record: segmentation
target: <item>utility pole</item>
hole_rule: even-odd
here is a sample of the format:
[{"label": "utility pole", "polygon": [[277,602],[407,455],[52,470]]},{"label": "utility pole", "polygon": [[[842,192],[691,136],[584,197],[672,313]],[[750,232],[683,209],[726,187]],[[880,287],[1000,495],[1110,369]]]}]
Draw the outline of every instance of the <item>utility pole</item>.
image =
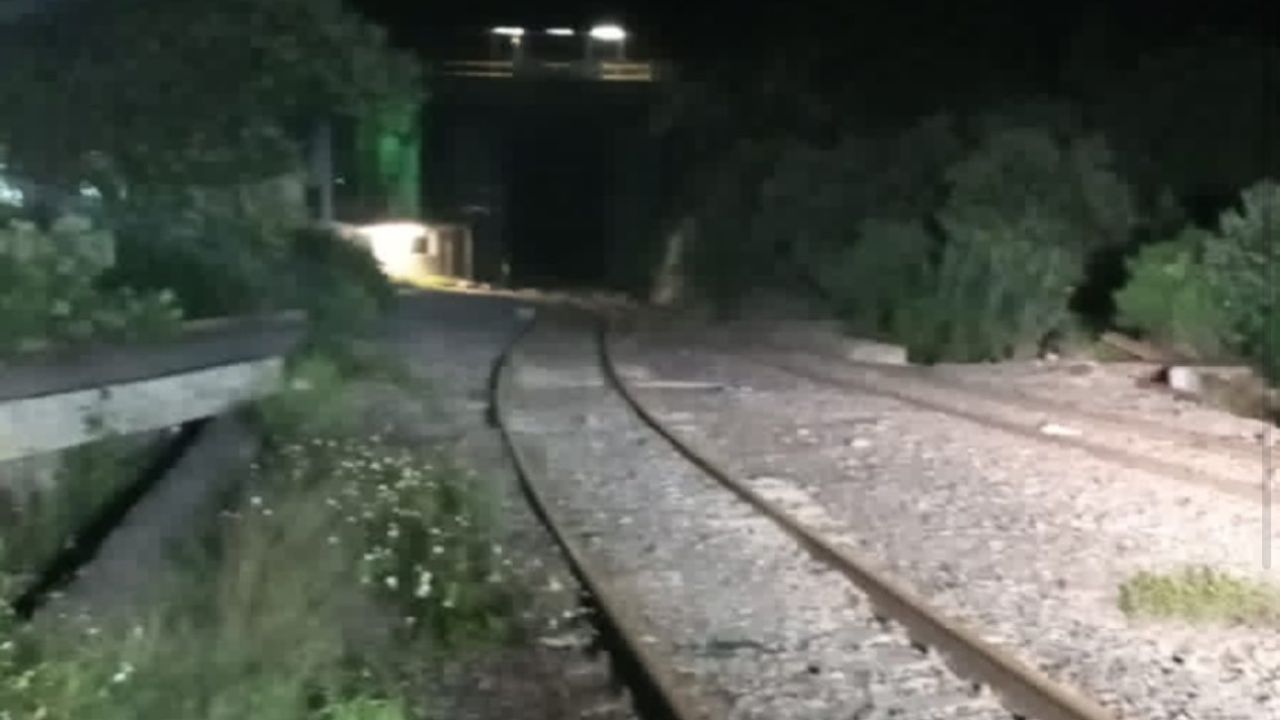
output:
[{"label": "utility pole", "polygon": [[335,220],[334,199],[333,127],[331,119],[325,118],[317,122],[313,132],[311,152],[311,183],[317,195],[316,209],[317,219],[323,223],[331,223]]}]

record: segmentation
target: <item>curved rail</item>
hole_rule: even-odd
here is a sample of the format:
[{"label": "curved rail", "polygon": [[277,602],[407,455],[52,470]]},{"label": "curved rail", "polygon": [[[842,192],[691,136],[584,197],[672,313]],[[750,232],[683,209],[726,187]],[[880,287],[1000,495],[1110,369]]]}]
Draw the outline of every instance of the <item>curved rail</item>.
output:
[{"label": "curved rail", "polygon": [[538,518],[561,549],[575,576],[592,597],[633,663],[639,668],[662,706],[662,714],[675,720],[723,720],[728,717],[728,710],[715,701],[701,696],[690,689],[643,639],[645,632],[638,613],[630,605],[623,594],[615,590],[609,577],[587,554],[573,537],[564,532],[552,509],[531,478],[535,465],[534,459],[515,439],[506,417],[508,380],[512,357],[521,341],[532,332],[537,320],[529,320],[516,333],[493,365],[489,385],[490,399],[489,418],[500,434],[504,445],[513,461],[521,490]]},{"label": "curved rail", "polygon": [[670,443],[673,448],[712,478],[776,523],[810,550],[813,555],[841,573],[870,596],[881,612],[904,625],[916,641],[939,650],[950,657],[956,671],[983,682],[999,694],[1008,708],[1019,715],[1047,720],[1112,720],[1113,715],[1077,691],[1057,682],[1012,654],[985,641],[972,630],[942,615],[911,590],[873,567],[869,559],[850,549],[839,547],[739,480],[680,438],[641,403],[617,371],[610,348],[608,327],[601,322],[598,333],[599,360],[611,385],[646,424]]}]

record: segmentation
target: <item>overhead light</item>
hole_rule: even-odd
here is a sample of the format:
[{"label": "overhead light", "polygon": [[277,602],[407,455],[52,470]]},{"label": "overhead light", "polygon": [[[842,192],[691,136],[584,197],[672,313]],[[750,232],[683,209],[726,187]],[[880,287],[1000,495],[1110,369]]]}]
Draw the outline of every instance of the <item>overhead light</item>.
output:
[{"label": "overhead light", "polygon": [[590,31],[590,37],[596,40],[606,42],[619,42],[624,41],[627,37],[627,33],[621,26],[609,24],[610,25],[600,25],[593,27]]},{"label": "overhead light", "polygon": [[522,37],[525,33],[525,29],[521,27],[506,26],[492,27],[492,34],[516,38]]},{"label": "overhead light", "polygon": [[576,35],[575,30],[571,28],[559,27],[549,28],[545,30],[546,34],[559,37],[572,37]]}]

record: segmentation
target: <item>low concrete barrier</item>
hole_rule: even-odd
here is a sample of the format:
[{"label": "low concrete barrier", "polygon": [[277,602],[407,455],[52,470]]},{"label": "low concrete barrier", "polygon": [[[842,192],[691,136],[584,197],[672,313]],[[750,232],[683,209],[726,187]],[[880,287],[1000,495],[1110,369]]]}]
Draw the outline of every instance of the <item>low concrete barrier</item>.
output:
[{"label": "low concrete barrier", "polygon": [[111,435],[139,433],[169,427],[218,414],[276,391],[283,377],[283,357],[301,339],[305,325],[296,315],[195,323],[180,337],[170,342],[132,347],[101,347],[72,356],[44,358],[45,362],[29,360],[20,365],[0,368],[0,462],[57,452]]}]

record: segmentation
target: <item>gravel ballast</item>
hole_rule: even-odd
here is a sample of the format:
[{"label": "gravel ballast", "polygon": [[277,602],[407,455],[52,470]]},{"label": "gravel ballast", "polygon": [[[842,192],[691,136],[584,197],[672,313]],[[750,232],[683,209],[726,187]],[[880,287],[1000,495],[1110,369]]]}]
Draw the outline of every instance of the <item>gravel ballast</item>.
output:
[{"label": "gravel ballast", "polygon": [[1280,642],[1273,630],[1132,620],[1118,610],[1119,585],[1139,571],[1169,571],[1200,563],[1263,582],[1275,579],[1262,565],[1264,544],[1262,504],[1105,463],[1081,451],[1050,445],[881,397],[813,383],[743,360],[690,347],[680,350],[657,332],[617,343],[617,356],[637,377],[716,384],[721,391],[696,393],[637,387],[641,399],[679,431],[743,478],[819,508],[832,532],[842,534],[938,605],[1063,681],[1079,687],[1124,718],[1248,719],[1280,717],[1280,699],[1273,689],[1280,676]]},{"label": "gravel ballast", "polygon": [[[537,481],[556,513],[609,576],[612,587],[642,609],[650,633],[643,640],[657,648],[702,694],[721,698],[730,718],[768,720],[844,718],[1008,718],[994,698],[953,674],[938,657],[915,648],[900,628],[877,620],[863,595],[841,576],[815,561],[779,528],[699,472],[641,422],[603,382],[590,336],[582,328],[545,325],[530,337],[515,356],[512,425],[522,446],[541,458]],[[698,384],[667,386],[666,392],[707,393],[715,390]]]}]

